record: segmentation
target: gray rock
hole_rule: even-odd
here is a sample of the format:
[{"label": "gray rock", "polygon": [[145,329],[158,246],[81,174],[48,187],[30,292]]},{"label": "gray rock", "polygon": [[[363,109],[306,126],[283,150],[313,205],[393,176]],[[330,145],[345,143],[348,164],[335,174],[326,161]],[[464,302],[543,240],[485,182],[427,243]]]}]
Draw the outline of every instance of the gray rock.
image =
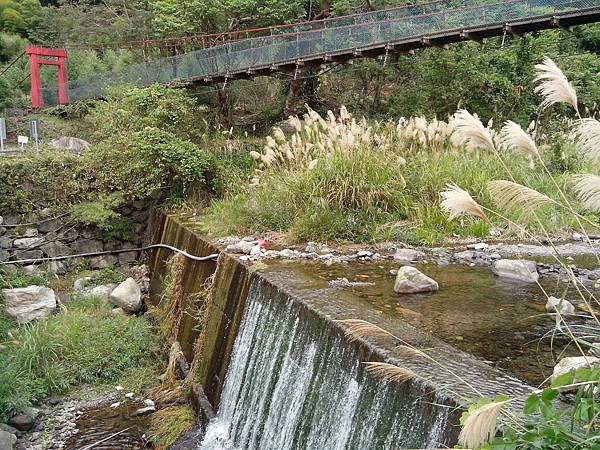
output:
[{"label": "gray rock", "polygon": [[64,225],[65,224],[57,219],[51,219],[53,220],[49,220],[41,222],[38,226],[38,231],[41,233],[58,232],[56,231],[60,230]]},{"label": "gray rock", "polygon": [[74,137],[62,137],[50,141],[50,145],[55,148],[63,150],[68,150],[77,153],[82,153],[89,149],[90,143],[82,139]]},{"label": "gray rock", "polygon": [[588,277],[589,279],[594,281],[600,279],[600,269],[596,269],[589,272]]},{"label": "gray rock", "polygon": [[0,250],[0,262],[2,262],[6,261],[10,258],[10,254],[7,250],[1,249]]},{"label": "gray rock", "polygon": [[106,285],[101,285],[79,291],[80,297],[88,299],[91,298],[97,298],[107,302],[111,302],[111,294],[115,289],[119,285],[115,284],[104,284]]},{"label": "gray rock", "polygon": [[43,258],[43,254],[41,250],[17,250],[13,252],[11,259],[16,261],[21,260],[39,260]]},{"label": "gray rock", "polygon": [[484,250],[488,248],[489,246],[489,244],[481,242],[481,243],[470,244],[468,245],[467,246],[468,249],[479,250]]},{"label": "gray rock", "polygon": [[470,260],[476,258],[477,256],[476,252],[472,250],[465,250],[467,251],[458,252],[453,255],[456,259]]},{"label": "gray rock", "polygon": [[73,287],[74,292],[75,291],[80,291],[84,290],[86,286],[90,284],[94,277],[88,276],[85,277],[82,277],[75,280]]},{"label": "gray rock", "polygon": [[249,254],[256,243],[256,241],[248,241],[242,240],[236,243],[231,244],[226,247],[226,252],[233,253],[240,253]]},{"label": "gray rock", "polygon": [[0,430],[0,450],[11,450],[14,448],[14,444],[18,441],[16,435],[3,430]]},{"label": "gray rock", "polygon": [[394,291],[401,294],[425,292],[433,292],[438,290],[439,286],[437,282],[424,274],[414,267],[409,265],[399,268],[394,287]]},{"label": "gray rock", "polygon": [[45,239],[41,237],[27,237],[23,238],[18,238],[13,241],[13,246],[18,249],[30,249],[38,247],[44,243]]},{"label": "gray rock", "polygon": [[[0,423],[0,430],[16,435],[18,438],[21,432],[15,428],[10,426],[10,425],[4,423]],[[0,449],[2,448],[0,445]]]},{"label": "gray rock", "polygon": [[57,306],[56,296],[54,291],[50,288],[39,286],[30,286],[23,288],[7,289],[3,289],[2,293],[4,300],[5,312],[10,316],[16,319],[19,324],[25,323],[48,316]]},{"label": "gray rock", "polygon": [[552,313],[557,312],[562,315],[571,315],[575,314],[575,307],[568,301],[564,299],[560,299],[552,296],[550,296],[547,301],[545,307],[547,311]]},{"label": "gray rock", "polygon": [[337,279],[329,281],[329,285],[333,287],[349,288],[356,287],[361,287],[372,286],[375,284],[371,282],[354,282],[350,281],[346,278],[337,278]]},{"label": "gray rock", "polygon": [[137,409],[134,413],[135,416],[141,416],[146,415],[152,413],[156,411],[156,407],[154,406],[148,406],[141,408]]},{"label": "gray rock", "polygon": [[35,228],[28,228],[20,235],[23,237],[37,237],[39,234],[38,230]]},{"label": "gray rock", "polygon": [[[138,254],[135,250],[131,252],[125,252],[117,254],[119,265],[127,265],[132,263],[137,260]],[[121,246],[123,250],[136,248],[130,243],[126,243]]]},{"label": "gray rock", "polygon": [[13,243],[13,239],[8,236],[2,236],[4,237],[0,237],[0,249],[5,249],[12,248]]},{"label": "gray rock", "polygon": [[32,429],[35,423],[35,417],[30,416],[26,414],[22,414],[15,416],[10,420],[9,425],[15,428],[20,431],[28,431]]},{"label": "gray rock", "polygon": [[1,226],[0,227],[0,236],[2,236],[6,233],[7,229],[5,227]]},{"label": "gray rock", "polygon": [[90,258],[90,267],[93,269],[102,269],[108,267],[115,266],[118,262],[118,257],[114,255],[110,254],[104,255]]},{"label": "gray rock", "polygon": [[512,279],[520,281],[532,283],[538,280],[539,276],[535,262],[526,260],[499,259],[493,263],[492,268],[493,273],[500,277]]},{"label": "gray rock", "polygon": [[1,215],[0,217],[0,224],[1,226],[4,222],[4,219]]},{"label": "gray rock", "polygon": [[75,247],[76,253],[90,253],[99,252],[103,251],[103,246],[102,242],[96,240],[90,239],[82,239],[75,242]]},{"label": "gray rock", "polygon": [[128,313],[133,313],[137,312],[141,309],[142,305],[140,288],[133,278],[128,278],[117,286],[110,295],[110,302],[121,308]]},{"label": "gray rock", "polygon": [[559,376],[564,374],[581,368],[590,367],[598,367],[600,364],[600,359],[595,357],[587,356],[581,356],[577,357],[565,357],[560,360],[558,364],[555,365],[551,379],[552,381]]},{"label": "gray rock", "polygon": [[58,261],[51,261],[47,263],[46,268],[47,271],[53,274],[60,275],[62,275],[68,272],[69,268],[69,263],[65,260],[62,260]]},{"label": "gray rock", "polygon": [[72,242],[79,238],[80,234],[78,230],[74,228],[69,228],[71,229],[63,230],[59,233],[58,232],[57,239],[58,239],[65,242]]},{"label": "gray rock", "polygon": [[396,262],[405,263],[409,263],[413,261],[416,261],[424,257],[424,253],[413,249],[397,249],[393,257]]},{"label": "gray rock", "polygon": [[73,252],[71,248],[59,241],[55,241],[53,242],[49,242],[45,244],[40,247],[43,253],[49,257],[55,257],[71,255]]},{"label": "gray rock", "polygon": [[116,308],[114,308],[110,311],[113,316],[127,315],[127,314],[122,308],[118,307]]}]

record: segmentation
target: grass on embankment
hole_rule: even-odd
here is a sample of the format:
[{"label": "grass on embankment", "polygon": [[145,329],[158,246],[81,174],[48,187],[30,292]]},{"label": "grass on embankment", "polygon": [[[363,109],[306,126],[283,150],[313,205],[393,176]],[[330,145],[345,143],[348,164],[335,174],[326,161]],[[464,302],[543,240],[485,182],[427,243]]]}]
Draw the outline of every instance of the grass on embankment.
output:
[{"label": "grass on embankment", "polygon": [[159,340],[155,328],[143,317],[129,317],[111,314],[109,307],[100,300],[72,300],[67,305],[67,311],[60,312],[45,320],[19,327],[0,312],[0,422],[5,421],[31,403],[53,394],[64,394],[81,385],[126,384],[140,388],[157,374],[156,357]]},{"label": "grass on embankment", "polygon": [[[332,158],[323,160],[312,170],[301,172],[281,172],[262,179],[260,184],[228,199],[217,201],[207,210],[204,223],[208,231],[224,235],[241,235],[271,231],[290,232],[293,240],[300,241],[340,241],[369,242],[399,239],[415,244],[427,244],[440,243],[451,236],[487,236],[492,226],[499,226],[510,232],[501,221],[489,223],[469,220],[465,222],[448,220],[439,207],[439,193],[445,189],[447,183],[455,183],[474,195],[482,205],[493,208],[494,204],[486,187],[487,182],[498,179],[509,179],[499,159],[494,155],[483,152],[479,154],[450,152],[432,153],[424,151],[405,156],[406,162],[403,166],[395,155],[367,149],[351,153],[337,152]],[[518,155],[511,155],[505,161],[518,182],[544,193],[550,197],[559,200],[559,194],[552,181],[539,170],[532,170],[527,159]],[[575,226],[572,215],[549,207],[538,210],[538,216],[547,229],[556,231]],[[568,185],[568,173],[556,173],[560,184]],[[527,222],[535,230],[536,224],[530,216]],[[511,218],[519,217],[519,212],[515,211]]]}]

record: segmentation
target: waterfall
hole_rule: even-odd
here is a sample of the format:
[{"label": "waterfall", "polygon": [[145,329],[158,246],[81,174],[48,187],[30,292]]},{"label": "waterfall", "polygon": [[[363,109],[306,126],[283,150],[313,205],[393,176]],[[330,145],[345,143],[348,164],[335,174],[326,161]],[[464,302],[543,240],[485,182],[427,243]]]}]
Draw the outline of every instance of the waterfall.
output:
[{"label": "waterfall", "polygon": [[206,450],[236,449],[243,450],[262,450],[309,449],[314,450],[424,448],[436,448],[453,444],[448,437],[450,408],[443,406],[444,401],[418,382],[395,384],[377,379],[366,373],[360,361],[358,349],[347,342],[329,322],[321,319],[271,285],[255,277],[249,291],[243,318],[235,342],[222,394],[217,417],[209,425],[199,448]]}]

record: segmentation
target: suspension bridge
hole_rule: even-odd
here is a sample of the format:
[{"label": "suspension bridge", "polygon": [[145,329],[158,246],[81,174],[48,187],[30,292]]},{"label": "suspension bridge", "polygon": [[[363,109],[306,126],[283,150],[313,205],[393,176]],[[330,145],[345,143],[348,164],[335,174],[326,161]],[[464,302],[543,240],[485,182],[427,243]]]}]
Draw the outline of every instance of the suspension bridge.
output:
[{"label": "suspension bridge", "polygon": [[106,88],[115,85],[131,85],[142,87],[156,83],[167,84],[177,81],[185,83],[207,85],[280,72],[298,73],[301,68],[332,63],[344,63],[354,58],[387,56],[391,52],[408,53],[423,47],[446,47],[450,44],[468,40],[481,41],[487,38],[509,34],[519,36],[531,32],[558,27],[566,29],[600,20],[600,0],[512,0],[501,2],[478,0],[444,0],[316,21],[215,35],[189,36],[201,49],[134,65],[121,70],[67,82],[63,76],[59,86],[45,88],[32,84],[32,98],[42,99],[37,106],[48,106],[102,96]]}]

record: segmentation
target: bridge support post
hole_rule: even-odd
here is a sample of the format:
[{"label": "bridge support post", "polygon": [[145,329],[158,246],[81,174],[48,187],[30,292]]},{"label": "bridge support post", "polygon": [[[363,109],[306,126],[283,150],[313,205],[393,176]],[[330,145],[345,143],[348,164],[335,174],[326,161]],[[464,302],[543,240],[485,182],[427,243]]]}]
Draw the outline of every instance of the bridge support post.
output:
[{"label": "bridge support post", "polygon": [[42,93],[42,86],[40,70],[40,66],[45,65],[49,65],[56,66],[58,70],[58,104],[69,104],[67,65],[67,52],[63,49],[51,49],[31,46],[26,48],[26,52],[29,58],[30,70],[31,94],[32,108],[41,108],[45,105]]}]

